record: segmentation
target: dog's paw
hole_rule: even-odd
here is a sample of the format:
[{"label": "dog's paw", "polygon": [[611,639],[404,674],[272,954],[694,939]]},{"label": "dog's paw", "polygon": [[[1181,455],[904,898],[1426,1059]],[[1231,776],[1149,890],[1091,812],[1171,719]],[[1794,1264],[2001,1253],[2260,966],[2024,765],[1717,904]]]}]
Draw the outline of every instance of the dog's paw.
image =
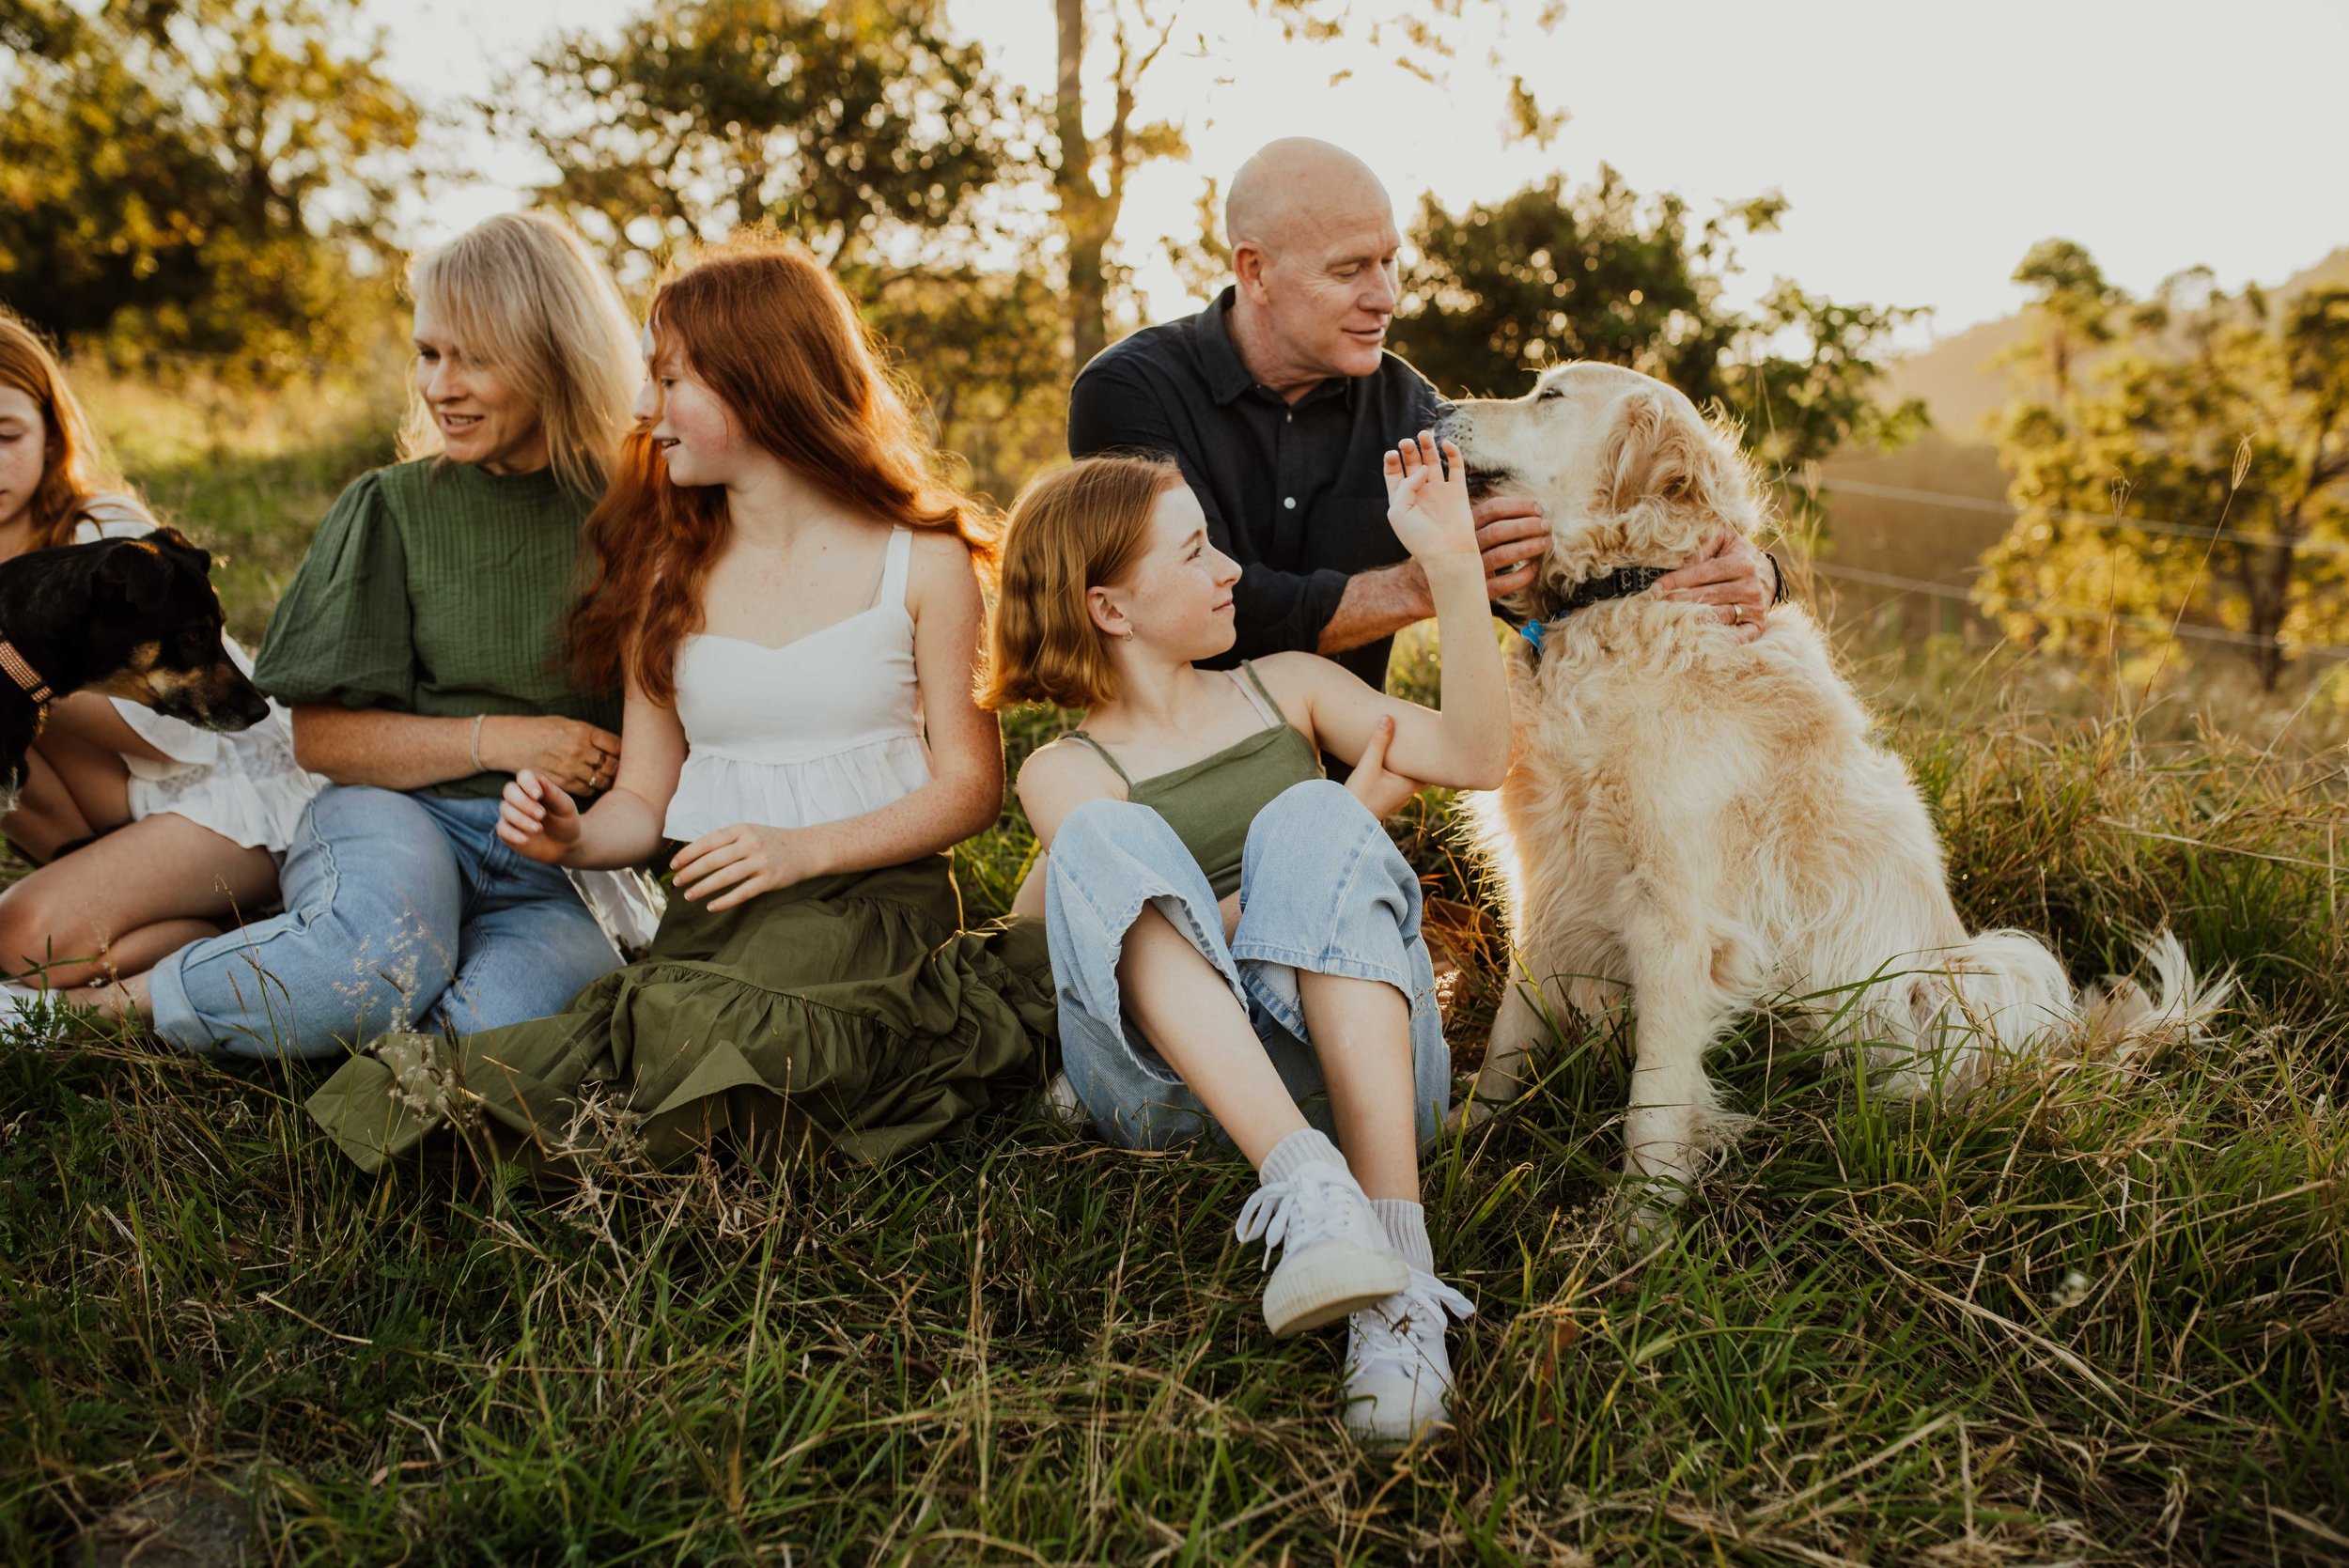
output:
[{"label": "dog's paw", "polygon": [[1670,1240],[1677,1230],[1677,1204],[1657,1191],[1651,1189],[1626,1195],[1618,1203],[1612,1221],[1626,1250],[1641,1254]]}]

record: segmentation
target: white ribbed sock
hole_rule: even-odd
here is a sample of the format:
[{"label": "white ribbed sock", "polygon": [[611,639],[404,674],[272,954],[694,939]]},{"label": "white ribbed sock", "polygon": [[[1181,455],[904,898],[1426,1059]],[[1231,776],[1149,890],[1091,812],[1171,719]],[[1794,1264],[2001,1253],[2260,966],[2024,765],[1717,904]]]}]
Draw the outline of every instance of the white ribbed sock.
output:
[{"label": "white ribbed sock", "polygon": [[1337,1166],[1341,1170],[1348,1169],[1342,1154],[1335,1144],[1316,1129],[1307,1127],[1288,1135],[1268,1153],[1259,1172],[1260,1181],[1267,1185],[1286,1180],[1306,1163],[1323,1162]]},{"label": "white ribbed sock", "polygon": [[1423,1272],[1434,1274],[1432,1244],[1426,1229],[1424,1210],[1421,1203],[1403,1200],[1373,1199],[1370,1203],[1390,1240],[1410,1266]]}]

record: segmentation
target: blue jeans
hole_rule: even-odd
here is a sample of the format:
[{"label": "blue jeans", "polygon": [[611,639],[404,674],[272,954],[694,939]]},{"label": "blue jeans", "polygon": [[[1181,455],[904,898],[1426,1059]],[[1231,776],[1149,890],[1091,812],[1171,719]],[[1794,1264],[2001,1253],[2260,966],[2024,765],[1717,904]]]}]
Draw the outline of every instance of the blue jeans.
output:
[{"label": "blue jeans", "polygon": [[331,786],[304,811],[279,875],[285,913],[179,950],[159,964],[148,976],[156,1033],[195,1053],[245,1057],[335,1057],[385,1032],[409,1029],[469,1033],[551,1015],[621,960],[562,871],[522,859],[494,835],[497,800],[447,800],[363,786]]},{"label": "blue jeans", "polygon": [[1297,977],[1301,970],[1379,981],[1394,986],[1408,1000],[1416,1123],[1422,1145],[1435,1138],[1449,1109],[1450,1069],[1421,922],[1421,886],[1379,822],[1339,784],[1319,779],[1293,785],[1263,808],[1251,824],[1244,853],[1239,923],[1229,944],[1207,877],[1164,819],[1146,806],[1112,800],[1089,801],[1066,817],[1048,859],[1047,920],[1065,1064],[1072,1087],[1103,1137],[1128,1148],[1161,1148],[1217,1130],[1199,1098],[1121,1016],[1116,970],[1126,934],[1148,904],[1192,941],[1230,986],[1283,1083],[1313,1126],[1333,1131],[1322,1074],[1309,1042]]}]

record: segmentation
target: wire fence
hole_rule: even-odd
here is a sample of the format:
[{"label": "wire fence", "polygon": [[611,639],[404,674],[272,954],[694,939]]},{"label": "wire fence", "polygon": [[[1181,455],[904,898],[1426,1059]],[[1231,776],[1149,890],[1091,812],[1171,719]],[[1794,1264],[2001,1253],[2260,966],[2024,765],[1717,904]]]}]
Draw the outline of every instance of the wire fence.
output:
[{"label": "wire fence", "polygon": [[[2349,646],[2301,643],[2262,636],[2234,629],[2047,600],[2034,603],[2015,601],[2004,608],[2042,617],[2122,626],[2204,643],[2332,660],[2349,660]],[[2286,548],[2301,552],[2329,556],[2349,555],[2349,542],[2189,524],[2121,513],[2100,514],[2066,508],[2046,508],[2043,514],[2055,520],[2112,531],[2132,531],[2200,541]],[[2011,520],[2023,515],[2024,509],[2003,501],[1974,495],[1838,477],[1781,473],[1781,480],[1811,492],[1837,493],[1997,516]],[[1820,576],[1906,595],[1919,595],[1968,604],[1978,609],[1971,587],[1812,559],[1807,568]]]},{"label": "wire fence", "polygon": [[[2056,520],[2111,530],[2128,530],[2208,542],[2215,540],[2266,547],[2279,547],[2326,555],[2349,555],[2349,542],[2233,529],[2222,529],[2119,514],[2100,514],[2066,508],[2047,508],[2043,514]],[[2005,502],[1951,492],[1906,488],[1837,477],[1819,477],[1803,487],[1825,491],[1903,501],[1957,510],[1974,511],[2012,518],[2020,516],[2023,510]],[[1790,474],[1790,482],[1803,483]]]},{"label": "wire fence", "polygon": [[[2041,616],[2125,626],[2189,639],[2259,649],[2281,648],[2289,654],[2339,660],[2349,659],[2349,645],[2300,644],[2260,636],[2231,629],[2123,613],[2108,609],[2041,602],[2014,604],[2011,608]],[[1972,590],[1963,586],[1813,560],[1807,563],[1808,569],[1817,575],[1892,590],[1968,602],[1972,601]]]}]

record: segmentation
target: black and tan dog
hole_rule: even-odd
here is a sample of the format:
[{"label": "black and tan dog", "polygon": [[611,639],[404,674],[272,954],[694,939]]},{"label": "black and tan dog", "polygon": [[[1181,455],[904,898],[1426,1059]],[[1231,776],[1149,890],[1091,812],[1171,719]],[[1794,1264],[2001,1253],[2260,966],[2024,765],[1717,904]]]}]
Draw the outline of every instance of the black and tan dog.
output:
[{"label": "black and tan dog", "polygon": [[125,699],[206,729],[242,730],[267,717],[268,704],[231,660],[222,643],[223,612],[208,578],[210,556],[167,527],[138,537],[111,539],[31,551],[0,565],[0,815],[12,809],[26,777],[25,758],[54,700],[83,691]]}]

